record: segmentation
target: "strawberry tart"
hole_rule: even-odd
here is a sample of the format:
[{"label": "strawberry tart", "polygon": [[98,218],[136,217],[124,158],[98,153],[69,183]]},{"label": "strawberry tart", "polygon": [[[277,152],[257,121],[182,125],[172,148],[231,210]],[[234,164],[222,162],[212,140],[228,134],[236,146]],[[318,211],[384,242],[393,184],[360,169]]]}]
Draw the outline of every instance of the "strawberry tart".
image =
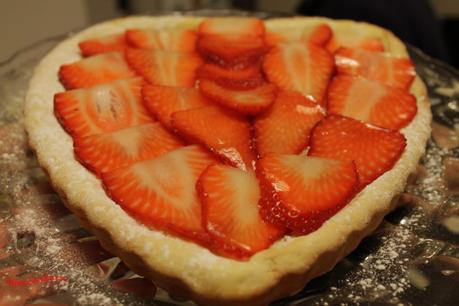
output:
[{"label": "strawberry tart", "polygon": [[396,204],[396,197],[404,188],[408,177],[416,168],[430,134],[431,113],[425,86],[417,75],[403,44],[387,30],[368,24],[319,18],[289,18],[264,20],[243,17],[205,18],[197,17],[165,16],[161,17],[132,17],[110,21],[90,27],[60,43],[36,67],[26,98],[25,121],[30,143],[53,185],[68,207],[100,240],[103,246],[124,260],[128,266],[170,292],[206,305],[263,305],[301,290],[309,280],[328,271],[374,229]]}]

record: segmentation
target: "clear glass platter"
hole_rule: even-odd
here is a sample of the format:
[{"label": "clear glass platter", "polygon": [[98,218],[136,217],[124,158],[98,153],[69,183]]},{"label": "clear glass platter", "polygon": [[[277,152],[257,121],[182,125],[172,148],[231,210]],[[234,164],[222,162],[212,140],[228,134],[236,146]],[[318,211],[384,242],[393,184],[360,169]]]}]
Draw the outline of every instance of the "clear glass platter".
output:
[{"label": "clear glass platter", "polygon": [[[117,258],[102,249],[96,238],[82,228],[76,219],[62,204],[28,146],[23,124],[23,100],[33,68],[46,53],[60,41],[71,34],[46,39],[19,51],[12,57],[0,63],[0,305],[44,304],[49,305],[195,305],[189,301],[169,295],[149,281],[133,273]],[[277,306],[288,305],[459,305],[459,153],[459,73],[451,67],[427,56],[413,47],[408,47],[419,74],[428,86],[434,117],[432,137],[417,172],[400,198],[400,208],[388,215],[376,231],[362,242],[357,249],[344,259],[330,272],[312,281],[297,295],[272,303]],[[230,15],[235,11],[202,11],[189,13],[195,15]],[[277,14],[257,13],[259,17],[268,18]]]}]

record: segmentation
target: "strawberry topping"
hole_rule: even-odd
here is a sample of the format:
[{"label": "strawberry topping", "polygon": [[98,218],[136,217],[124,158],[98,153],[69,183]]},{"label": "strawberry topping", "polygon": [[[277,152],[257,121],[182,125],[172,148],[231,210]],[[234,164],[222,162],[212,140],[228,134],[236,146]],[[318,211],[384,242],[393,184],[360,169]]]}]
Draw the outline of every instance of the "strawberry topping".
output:
[{"label": "strawberry topping", "polygon": [[216,163],[215,159],[201,147],[194,145],[181,148],[152,159],[135,163],[128,166],[104,173],[102,177],[106,191],[115,202],[141,222],[156,229],[161,229],[192,240],[202,243],[207,241],[207,235],[202,225],[201,205],[194,186],[202,172],[210,165]]},{"label": "strawberry topping", "polygon": [[255,159],[255,155],[252,149],[251,138],[251,129],[249,121],[235,113],[222,109],[216,106],[207,106],[203,107],[176,112],[172,114],[172,125],[178,132],[182,136],[192,142],[202,144],[210,150],[221,157],[229,164],[240,168],[244,170],[251,170]]},{"label": "strawberry topping", "polygon": [[335,78],[330,84],[328,94],[328,112],[349,117],[388,129],[400,129],[409,123],[414,117],[417,111],[416,98],[405,90],[398,88],[385,85],[374,81],[359,77],[340,75]]},{"label": "strawberry topping", "polygon": [[127,30],[125,34],[126,40],[130,46],[137,48],[161,50],[185,53],[190,53],[195,51],[196,47],[196,41],[197,37],[196,32],[192,30],[174,29],[163,30],[159,31],[151,29],[130,29],[132,30]]},{"label": "strawberry topping", "polygon": [[200,79],[212,80],[221,86],[230,89],[241,90],[254,88],[263,84],[264,80],[261,71],[260,67],[257,65],[252,65],[242,69],[237,69],[225,68],[215,64],[210,63],[206,63],[197,70],[197,78]]},{"label": "strawberry topping", "polygon": [[273,102],[276,96],[277,89],[275,85],[267,83],[264,84],[252,89],[240,90],[234,90],[225,88],[212,81],[206,80],[201,80],[199,84],[200,91],[203,95],[221,105],[241,113],[254,115],[268,108]]},{"label": "strawberry topping", "polygon": [[391,169],[403,152],[406,145],[406,141],[403,135],[396,131],[387,130],[368,125],[353,119],[336,115],[330,115],[321,121],[314,129],[311,138],[309,155],[345,161],[354,161],[358,170],[360,186],[361,189],[373,181],[385,172]]},{"label": "strawberry topping", "polygon": [[101,53],[114,52],[116,51],[123,52],[127,45],[123,34],[118,34],[114,35],[92,39],[86,40],[79,43],[79,47],[83,56],[87,57],[88,56],[96,55]]},{"label": "strawberry topping", "polygon": [[145,106],[163,125],[172,130],[171,119],[174,112],[196,108],[209,105],[210,103],[207,99],[203,97],[198,89],[194,88],[171,87],[161,86],[155,86],[147,84],[143,84],[142,93]]},{"label": "strawberry topping", "polygon": [[182,142],[175,136],[162,127],[160,123],[149,123],[151,124],[140,125],[106,133],[74,138],[74,148],[77,158],[92,171],[98,174],[116,169],[143,160],[150,159],[178,148],[182,146]]},{"label": "strawberry topping", "polygon": [[256,118],[254,123],[256,144],[257,150],[260,158],[270,152],[284,154],[296,154],[301,152],[308,144],[311,131],[315,124],[324,117],[324,110],[316,103],[296,92],[280,92],[271,108]]},{"label": "strawberry topping", "polygon": [[234,17],[229,18],[214,18],[208,19],[202,22],[199,27],[197,48],[206,58],[225,66],[233,66],[240,65],[247,66],[252,61],[264,53],[267,48],[264,38],[265,30],[263,22],[259,19],[254,18]]},{"label": "strawberry topping", "polygon": [[274,47],[266,54],[263,64],[263,68],[268,80],[274,83],[284,90],[289,91],[298,91],[305,95],[309,96],[319,103],[322,103],[329,80],[332,74],[334,65],[333,60],[333,56],[324,48],[311,44],[296,42],[280,44]]},{"label": "strawberry topping", "polygon": [[133,78],[129,79],[119,80],[110,83],[104,84],[89,88],[72,90],[56,94],[54,98],[54,111],[56,116],[68,133],[75,137],[83,137],[91,135],[114,131],[128,127],[148,123],[153,121],[145,107],[143,105],[141,95],[141,88],[143,82],[141,78]]},{"label": "strawberry topping", "polygon": [[108,195],[129,214],[145,225],[201,244],[216,254],[243,261],[269,247],[284,234],[303,235],[315,231],[340,210],[362,189],[394,166],[405,150],[406,140],[398,130],[409,124],[417,112],[416,98],[407,91],[416,76],[411,60],[384,53],[384,46],[379,37],[370,37],[358,27],[339,27],[335,34],[328,24],[318,22],[305,28],[275,27],[267,33],[262,19],[242,17],[205,18],[196,29],[131,29],[121,34],[86,40],[79,43],[82,56],[90,56],[77,62],[59,67],[59,79],[67,90],[54,96],[54,112],[63,127],[73,138],[75,158],[101,179]]},{"label": "strawberry topping", "polygon": [[197,68],[202,64],[202,60],[197,54],[191,53],[182,53],[160,50],[151,50],[128,48],[126,52],[126,58],[129,64],[138,74],[144,77],[147,81],[153,85],[187,87],[193,87],[195,83],[195,73]]},{"label": "strawberry topping", "polygon": [[352,75],[360,75],[366,78],[380,82],[390,86],[398,87],[404,89],[409,89],[410,86],[416,75],[413,63],[409,58],[400,58],[386,53],[378,52],[373,52],[357,49],[350,49],[342,48],[337,51],[335,55],[335,61],[338,73]]},{"label": "strawberry topping", "polygon": [[86,58],[71,64],[61,65],[59,72],[59,77],[61,82],[67,90],[72,89],[89,87],[119,79],[128,78],[136,76],[134,71],[128,66],[121,52],[111,52],[97,55]]},{"label": "strawberry topping", "polygon": [[330,159],[297,155],[269,154],[257,161],[257,176],[260,181],[262,196],[260,203],[262,216],[268,222],[285,226],[294,234],[307,234],[317,229],[329,218],[342,208],[351,198],[355,193],[355,189],[358,183],[358,178],[354,163]]},{"label": "strawberry topping", "polygon": [[265,223],[260,216],[258,204],[260,197],[258,182],[253,172],[246,172],[239,169],[223,165],[212,165],[204,171],[198,181],[197,188],[203,207],[203,222],[212,239],[211,249],[216,253],[240,259],[247,258],[255,253],[268,247],[283,234],[283,230],[272,225]]}]

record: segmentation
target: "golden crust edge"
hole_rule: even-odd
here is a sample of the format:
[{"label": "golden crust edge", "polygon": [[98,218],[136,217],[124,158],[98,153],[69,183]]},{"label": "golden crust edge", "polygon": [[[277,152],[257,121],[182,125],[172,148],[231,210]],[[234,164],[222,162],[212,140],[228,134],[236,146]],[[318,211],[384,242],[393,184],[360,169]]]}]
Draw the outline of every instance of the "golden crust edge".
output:
[{"label": "golden crust edge", "polygon": [[[202,18],[190,17],[128,17],[107,22],[93,26],[64,41],[48,54],[36,68],[26,97],[25,122],[31,146],[36,152],[40,164],[47,171],[54,186],[69,207],[89,230],[97,234],[106,248],[123,259],[134,270],[151,278],[161,287],[207,305],[217,304],[226,305],[263,305],[278,298],[297,292],[311,279],[332,269],[335,264],[357,246],[361,239],[371,233],[393,207],[393,198],[402,192],[409,174],[414,171],[430,134],[430,108],[424,84],[418,76],[412,87],[412,93],[417,97],[418,113],[413,121],[403,131],[407,139],[407,148],[398,163],[390,170],[366,188],[343,209],[315,232],[306,236],[281,240],[269,249],[259,253],[246,262],[240,262],[217,256],[192,243],[148,229],[138,224],[105,195],[98,180],[73,158],[72,141],[59,125],[52,112],[52,94],[63,90],[57,79],[57,67],[61,64],[79,59],[75,42],[89,37],[118,32],[128,27],[143,26],[164,27],[178,24],[185,26],[197,24]],[[346,27],[364,27],[365,31],[378,32],[390,53],[406,56],[405,46],[392,33],[377,26],[349,21],[336,21],[323,18],[296,17],[267,20],[267,27],[294,27],[319,22],[327,22],[336,30]],[[351,216],[353,227],[349,226]]]}]

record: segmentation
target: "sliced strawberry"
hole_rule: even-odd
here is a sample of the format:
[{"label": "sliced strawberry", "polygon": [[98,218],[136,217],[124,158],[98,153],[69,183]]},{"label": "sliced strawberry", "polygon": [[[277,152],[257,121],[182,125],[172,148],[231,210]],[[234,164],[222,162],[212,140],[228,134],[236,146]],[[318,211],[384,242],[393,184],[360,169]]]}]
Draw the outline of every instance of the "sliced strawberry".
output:
[{"label": "sliced strawberry", "polygon": [[335,61],[338,73],[353,75],[360,75],[366,78],[380,82],[390,86],[408,89],[415,77],[416,73],[412,61],[408,58],[396,57],[386,53],[378,52],[373,52],[357,49],[350,49],[342,48],[337,51],[335,55]]},{"label": "sliced strawberry", "polygon": [[209,105],[211,104],[207,99],[203,97],[198,89],[194,88],[169,87],[165,86],[156,86],[145,84],[142,89],[142,93],[144,101],[144,104],[149,111],[165,126],[170,129],[172,129],[171,120],[172,115],[174,112],[196,108]]},{"label": "sliced strawberry", "polygon": [[197,68],[202,64],[202,60],[197,54],[191,53],[182,53],[159,50],[151,50],[128,48],[126,52],[126,58],[129,64],[135,71],[146,79],[150,83],[154,85],[167,86],[189,87],[193,87],[195,83],[195,73]]},{"label": "sliced strawberry", "polygon": [[104,173],[102,177],[105,188],[110,197],[125,210],[141,222],[149,226],[199,242],[206,241],[207,236],[202,224],[201,205],[198,198],[195,185],[202,172],[210,165],[216,163],[215,159],[201,147],[194,145],[178,149],[149,160],[139,162],[128,166]]},{"label": "sliced strawberry", "polygon": [[200,24],[198,32],[199,36],[197,46],[198,50],[207,58],[220,64],[226,66],[247,66],[254,60],[266,51],[266,46],[264,38],[265,30],[264,24],[262,20],[256,18],[238,17],[225,17],[223,18],[210,18],[205,20]]},{"label": "sliced strawberry", "polygon": [[308,144],[311,130],[315,125],[319,121],[324,117],[325,113],[323,109],[316,103],[296,92],[280,92],[271,108],[256,118],[254,124],[256,145],[259,156],[265,156],[268,152],[283,154],[296,154],[301,152]]},{"label": "sliced strawberry", "polygon": [[255,159],[255,155],[251,147],[251,130],[250,123],[244,118],[239,116],[235,113],[222,109],[217,106],[207,106],[204,107],[181,111],[173,113],[172,118],[172,126],[183,136],[191,142],[202,144],[210,150],[218,155],[231,165],[238,167],[244,170],[251,170]]},{"label": "sliced strawberry", "polygon": [[265,33],[265,29],[264,24],[262,20],[257,18],[243,17],[222,17],[218,18],[207,18],[199,25],[198,34],[202,36],[205,35],[237,36],[239,37],[246,36],[263,36]]},{"label": "sliced strawberry", "polygon": [[330,78],[333,72],[333,56],[325,49],[316,45],[297,42],[292,43],[286,43],[280,44],[272,48],[264,58],[263,68],[268,80],[274,83],[284,90],[289,91],[298,91],[306,95],[310,96],[316,101],[320,103],[323,99]]},{"label": "sliced strawberry", "polygon": [[54,111],[56,116],[67,131],[74,137],[83,137],[91,135],[114,131],[132,126],[148,123],[153,121],[142,102],[141,89],[143,82],[141,78],[133,78],[129,79],[119,80],[110,83],[104,84],[89,88],[72,90],[56,94],[54,98]]},{"label": "sliced strawberry", "polygon": [[123,52],[127,45],[126,40],[125,42],[124,34],[118,34],[86,40],[79,43],[79,47],[83,56],[89,56],[96,55],[101,53],[114,52],[116,51]]},{"label": "sliced strawberry", "polygon": [[246,172],[239,169],[223,165],[212,165],[206,169],[198,180],[197,187],[199,197],[203,206],[203,218],[204,226],[208,231],[213,242],[211,248],[215,253],[240,259],[249,257],[257,252],[267,248],[282,235],[283,230],[270,224],[265,223],[260,216],[258,204],[260,197],[260,192],[257,179],[253,172]]},{"label": "sliced strawberry", "polygon": [[267,51],[267,46],[263,37],[253,36],[246,36],[240,37],[232,35],[228,36],[212,35],[206,35],[198,37],[197,47],[199,51],[205,58],[222,66],[227,66],[232,67],[236,66],[245,67],[249,66]]},{"label": "sliced strawberry", "polygon": [[409,123],[414,117],[417,111],[416,98],[405,90],[398,88],[389,86],[360,77],[340,75],[336,77],[330,84],[328,92],[328,112],[349,117],[388,129],[400,129]]},{"label": "sliced strawberry", "polygon": [[59,72],[59,77],[61,82],[67,90],[72,89],[89,87],[119,79],[128,78],[136,76],[135,72],[128,66],[121,52],[111,52],[97,55],[86,58],[71,64],[61,65]]},{"label": "sliced strawberry", "polygon": [[159,123],[149,123],[151,124],[140,125],[106,133],[74,138],[74,148],[77,158],[92,171],[98,174],[116,169],[143,160],[150,159],[178,148],[184,144],[175,136],[169,132]]},{"label": "sliced strawberry", "polygon": [[306,234],[316,230],[328,219],[341,209],[354,196],[358,182],[358,177],[354,163],[330,159],[297,155],[268,154],[257,162],[257,176],[260,181],[262,197],[260,203],[262,216],[267,221],[271,223],[285,226],[297,235]]},{"label": "sliced strawberry", "polygon": [[277,29],[273,29],[266,33],[266,41],[268,45],[272,46],[280,43],[289,42],[300,41],[308,43],[310,42],[321,46],[325,46],[330,39],[332,38],[333,34],[332,29],[326,24],[321,24],[314,26],[309,26],[302,29],[294,28]]},{"label": "sliced strawberry", "polygon": [[391,169],[403,152],[406,145],[406,141],[403,135],[396,131],[387,130],[368,125],[353,119],[336,115],[330,115],[316,125],[311,136],[309,155],[346,161],[354,161],[359,174],[360,188],[362,188],[373,181],[385,172]]},{"label": "sliced strawberry", "polygon": [[225,88],[212,81],[206,80],[201,80],[199,84],[199,89],[204,96],[226,107],[241,113],[254,115],[268,108],[273,102],[276,96],[277,90],[276,85],[267,83],[252,89],[240,90],[234,90]]},{"label": "sliced strawberry", "polygon": [[263,84],[264,80],[261,71],[260,67],[257,65],[252,65],[242,69],[237,69],[225,68],[215,64],[210,63],[206,63],[200,67],[197,71],[197,78],[211,80],[217,83],[217,84],[226,88],[239,90],[248,89],[254,88]]},{"label": "sliced strawberry", "polygon": [[192,30],[176,29],[166,29],[159,31],[151,29],[131,29],[126,31],[125,35],[127,43],[135,48],[150,49],[162,50],[186,53],[194,52],[196,48],[196,41],[197,37],[196,32]]}]

